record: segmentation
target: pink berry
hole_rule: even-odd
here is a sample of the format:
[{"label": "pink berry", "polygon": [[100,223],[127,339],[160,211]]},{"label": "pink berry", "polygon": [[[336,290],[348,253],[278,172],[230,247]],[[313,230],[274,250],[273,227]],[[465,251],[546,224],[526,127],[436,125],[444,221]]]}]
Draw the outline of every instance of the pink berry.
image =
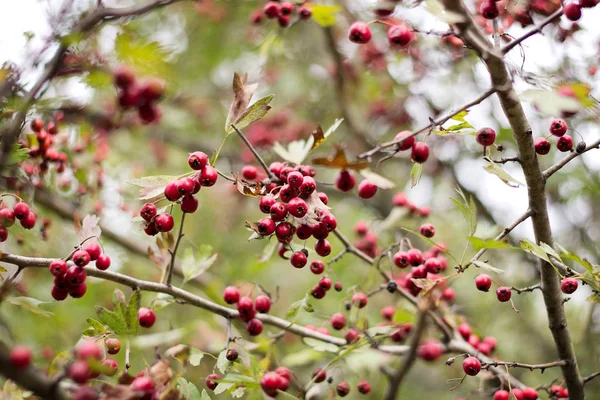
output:
[{"label": "pink berry", "polygon": [[240,298],[240,293],[238,288],[233,286],[229,286],[225,288],[223,296],[224,297],[224,301],[228,304],[234,304],[238,302]]},{"label": "pink berry", "polygon": [[142,307],[138,309],[138,319],[139,325],[145,328],[151,328],[154,324],[156,320],[156,316],[154,312],[148,308]]},{"label": "pink berry", "polygon": [[362,22],[358,21],[353,23],[350,28],[348,34],[350,42],[351,41],[358,44],[365,44],[369,42],[372,38],[372,34],[370,29],[367,23]]}]

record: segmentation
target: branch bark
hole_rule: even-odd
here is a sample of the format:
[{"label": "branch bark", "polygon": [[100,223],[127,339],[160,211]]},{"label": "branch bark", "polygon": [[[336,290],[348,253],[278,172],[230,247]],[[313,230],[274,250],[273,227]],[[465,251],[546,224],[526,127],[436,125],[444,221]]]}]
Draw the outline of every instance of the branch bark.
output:
[{"label": "branch bark", "polygon": [[[448,10],[460,15],[465,19],[456,24],[463,39],[480,57],[486,65],[503,110],[512,128],[528,189],[529,207],[536,241],[545,243],[552,246],[554,242],[549,220],[546,197],[545,180],[539,165],[533,144],[532,130],[514,88],[502,56],[497,53],[487,38],[476,25],[471,14],[461,0],[442,0]],[[570,334],[567,324],[560,287],[559,276],[550,264],[540,260],[541,283],[544,301],[549,321],[549,325],[556,347],[559,359],[567,361],[561,368],[572,400],[580,400],[585,398],[582,379],[580,375]]]}]

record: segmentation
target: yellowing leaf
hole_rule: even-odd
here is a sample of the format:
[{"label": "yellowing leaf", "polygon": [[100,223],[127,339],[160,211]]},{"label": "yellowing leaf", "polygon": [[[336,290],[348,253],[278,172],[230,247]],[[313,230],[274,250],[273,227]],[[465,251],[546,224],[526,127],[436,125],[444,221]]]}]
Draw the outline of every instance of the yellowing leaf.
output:
[{"label": "yellowing leaf", "polygon": [[336,5],[315,4],[311,4],[307,6],[309,6],[312,11],[312,19],[316,22],[323,27],[333,26],[336,22],[336,14],[341,11],[341,7]]},{"label": "yellowing leaf", "polygon": [[328,157],[324,158],[316,158],[311,161],[315,165],[319,165],[333,168],[346,169],[350,169],[358,171],[365,169],[369,167],[369,161],[360,160],[351,162],[347,160],[347,158],[344,149],[336,145],[334,154]]},{"label": "yellowing leaf", "polygon": [[525,185],[510,175],[501,167],[497,164],[487,159],[488,164],[483,167],[485,171],[491,174],[495,175],[503,181],[506,185],[513,187],[523,186]]}]

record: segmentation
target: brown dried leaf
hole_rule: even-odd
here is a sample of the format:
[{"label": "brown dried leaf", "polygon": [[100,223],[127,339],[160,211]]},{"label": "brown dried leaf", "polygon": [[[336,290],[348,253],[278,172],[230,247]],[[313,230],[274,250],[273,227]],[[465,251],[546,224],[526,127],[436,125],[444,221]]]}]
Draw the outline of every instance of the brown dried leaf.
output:
[{"label": "brown dried leaf", "polygon": [[260,182],[252,183],[248,183],[241,179],[239,179],[239,175],[233,174],[235,181],[236,186],[238,191],[245,196],[254,197],[264,196],[266,193],[266,188]]},{"label": "brown dried leaf", "polygon": [[190,355],[190,347],[186,345],[182,344],[178,344],[169,348],[165,351],[164,355],[168,357],[172,357],[176,359],[180,362],[185,365]]},{"label": "brown dried leaf", "polygon": [[319,165],[327,167],[343,169],[351,169],[357,171],[364,169],[369,167],[369,161],[357,161],[349,162],[345,154],[345,150],[339,146],[335,145],[335,153],[331,156],[324,158],[314,158],[311,162],[315,165]]},{"label": "brown dried leaf", "polygon": [[157,386],[165,385],[171,381],[174,375],[173,370],[171,369],[168,361],[164,359],[156,361],[148,370],[148,375],[153,381]]},{"label": "brown dried leaf", "polygon": [[423,290],[424,294],[428,293],[431,290],[436,286],[439,281],[440,280],[424,279],[419,279],[411,278],[411,279],[415,285]]},{"label": "brown dried leaf", "polygon": [[312,151],[321,145],[326,139],[326,138],[322,129],[320,125],[317,125],[317,127],[312,133],[313,140],[313,144],[310,150],[311,151]]},{"label": "brown dried leaf", "polygon": [[230,107],[225,126],[225,131],[228,132],[230,125],[239,119],[246,110],[250,102],[252,96],[257,88],[257,84],[248,85],[248,77],[247,73],[241,78],[237,72],[234,74],[233,85],[233,90],[234,98]]}]

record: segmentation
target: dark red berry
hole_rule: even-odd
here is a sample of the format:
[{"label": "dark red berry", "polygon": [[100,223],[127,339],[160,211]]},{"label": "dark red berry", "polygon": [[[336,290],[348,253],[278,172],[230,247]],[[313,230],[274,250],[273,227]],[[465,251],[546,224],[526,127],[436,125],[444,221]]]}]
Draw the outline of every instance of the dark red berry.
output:
[{"label": "dark red berry", "polygon": [[291,264],[296,268],[302,268],[306,265],[307,261],[307,258],[305,253],[301,251],[297,251],[293,253],[291,258],[290,259]]},{"label": "dark red berry", "polygon": [[272,19],[278,17],[280,13],[280,6],[278,2],[274,1],[270,1],[264,6],[263,11],[266,17]]},{"label": "dark red berry", "polygon": [[18,202],[20,203],[15,204],[14,209],[13,208],[15,218],[20,219],[18,220],[23,220],[28,217],[29,213],[30,213],[30,209],[27,203],[23,202]]},{"label": "dark red berry", "polygon": [[570,136],[566,135],[564,135],[557,140],[556,145],[558,150],[562,152],[567,152],[573,149],[573,140]]},{"label": "dark red berry", "polygon": [[141,397],[135,397],[144,400],[150,400],[153,398],[153,394],[155,389],[154,381],[149,377],[145,376],[139,376],[134,379],[130,386],[134,391],[142,393]]},{"label": "dark red berry", "polygon": [[326,369],[318,368],[312,373],[312,377],[316,383],[318,383],[323,382],[327,377]]},{"label": "dark red berry", "polygon": [[96,241],[91,241],[86,244],[83,249],[85,251],[89,254],[90,258],[90,261],[94,261],[98,259],[100,256],[102,251],[100,246],[99,245]]},{"label": "dark red berry", "polygon": [[471,376],[475,376],[480,372],[481,368],[481,364],[479,360],[475,357],[470,356],[464,359],[462,364],[463,370],[466,374]]},{"label": "dark red berry", "polygon": [[22,369],[27,368],[31,364],[32,356],[31,350],[27,346],[19,345],[15,345],[11,350],[9,356],[11,366],[17,369]]},{"label": "dark red berry", "polygon": [[268,195],[261,197],[259,201],[259,207],[261,211],[262,212],[266,214],[270,214],[271,210],[271,208],[275,203],[276,205],[276,198],[271,195]]},{"label": "dark red berry", "polygon": [[68,285],[75,286],[83,283],[87,276],[86,272],[84,268],[80,266],[71,266],[67,271],[64,276],[66,281]]},{"label": "dark red berry", "polygon": [[354,176],[351,171],[345,170],[341,170],[338,174],[335,179],[335,184],[337,189],[344,192],[347,192],[353,189],[356,183],[356,180]]},{"label": "dark red berry", "polygon": [[346,323],[346,318],[344,314],[340,313],[336,313],[332,315],[331,320],[331,324],[334,329],[339,330],[343,329]]},{"label": "dark red berry", "polygon": [[491,128],[482,128],[477,132],[476,137],[476,142],[485,147],[491,146],[495,142],[496,136],[496,132]]},{"label": "dark red berry", "polygon": [[138,319],[139,325],[145,328],[151,328],[154,324],[156,320],[156,316],[154,312],[151,310],[145,307],[141,307],[138,311]]},{"label": "dark red berry", "polygon": [[576,279],[572,278],[564,278],[561,282],[561,289],[563,293],[567,294],[571,294],[575,292],[577,290],[578,286],[578,282]]},{"label": "dark red berry", "polygon": [[224,301],[228,304],[234,304],[238,302],[240,298],[240,293],[238,288],[233,286],[229,286],[225,288],[223,296],[224,297]]},{"label": "dark red berry", "polygon": [[433,237],[435,234],[435,229],[433,225],[431,224],[422,224],[420,228],[420,233],[421,235],[426,237],[429,238]]},{"label": "dark red berry", "polygon": [[240,319],[245,320],[243,321],[248,321],[254,317],[256,312],[254,307],[254,303],[250,297],[244,296],[239,299],[237,305],[237,309],[240,315]]},{"label": "dark red berry", "polygon": [[98,258],[96,262],[96,268],[100,270],[105,270],[109,268],[111,264],[111,260],[109,256],[106,254],[101,254]]},{"label": "dark red berry", "polygon": [[413,147],[415,140],[416,140],[414,136],[411,136],[413,132],[409,131],[402,131],[397,134],[394,138],[395,141],[401,140],[403,140],[399,142],[397,146],[398,150],[403,151],[407,150]]},{"label": "dark red berry", "polygon": [[205,153],[200,151],[196,151],[196,152],[190,154],[188,158],[188,165],[194,170],[201,170],[208,165],[209,158],[208,157]]},{"label": "dark red berry", "polygon": [[0,226],[6,228],[11,227],[15,222],[15,215],[14,211],[7,207],[0,209]]},{"label": "dark red berry", "polygon": [[199,181],[203,187],[210,187],[214,185],[216,183],[218,176],[217,170],[211,166],[207,165],[207,166],[203,168],[199,176]]},{"label": "dark red berry", "polygon": [[272,234],[275,232],[276,226],[274,221],[270,218],[263,218],[258,221],[257,226],[258,233],[262,235],[263,236],[268,236]]},{"label": "dark red berry", "polygon": [[497,288],[496,291],[497,299],[501,302],[506,302],[510,300],[512,294],[510,288],[502,286],[502,287]]},{"label": "dark red berry", "polygon": [[355,43],[361,44],[365,44],[369,42],[372,38],[372,34],[370,29],[367,23],[362,22],[358,21],[360,22],[355,22],[350,26],[348,36],[349,36],[349,40]]},{"label": "dark red berry", "polygon": [[486,274],[480,274],[475,277],[475,282],[477,289],[484,292],[488,292],[491,286],[492,282],[491,278]]},{"label": "dark red berry", "polygon": [[263,329],[263,324],[260,320],[256,319],[252,319],[248,321],[246,325],[246,329],[249,335],[252,336],[257,336],[261,334]]},{"label": "dark red berry", "polygon": [[413,32],[404,24],[400,24],[392,26],[388,29],[387,35],[388,41],[391,46],[398,47],[406,47],[413,39]]},{"label": "dark red berry", "polygon": [[356,292],[352,297],[352,304],[356,305],[359,308],[364,308],[367,304],[368,300],[367,296],[364,293],[360,292]]},{"label": "dark red berry", "polygon": [[168,183],[165,187],[164,192],[166,199],[170,201],[174,201],[178,200],[181,196],[181,194],[178,189],[178,181],[173,181]]},{"label": "dark red berry", "polygon": [[310,265],[310,269],[312,273],[318,275],[324,272],[325,267],[324,263],[320,260],[314,260],[316,261],[312,261]]},{"label": "dark red berry", "polygon": [[163,214],[157,216],[154,221],[156,228],[159,232],[168,232],[172,230],[174,226],[174,220],[171,214],[167,213],[163,213]]},{"label": "dark red berry", "polygon": [[218,380],[220,380],[221,376],[217,374],[211,374],[206,377],[205,382],[206,385],[209,390],[214,391],[218,384]]},{"label": "dark red berry", "polygon": [[494,0],[483,0],[480,7],[480,12],[482,16],[486,19],[490,19],[488,20],[495,19],[499,14],[499,10],[497,4]]},{"label": "dark red berry", "polygon": [[551,148],[551,145],[549,141],[542,137],[538,137],[540,138],[535,139],[534,144],[535,150],[537,154],[544,155],[548,154]]},{"label": "dark red berry", "polygon": [[131,85],[135,82],[135,74],[134,69],[126,65],[122,65],[115,68],[113,72],[114,81],[116,86],[120,88],[126,88]]},{"label": "dark red berry", "polygon": [[49,264],[49,269],[52,275],[57,276],[64,276],[67,271],[67,265],[65,261],[63,260],[54,260]]},{"label": "dark red berry", "polygon": [[308,211],[308,207],[306,203],[303,199],[297,197],[290,200],[287,205],[287,211],[293,216],[297,218],[301,218],[305,216]]},{"label": "dark red berry", "polygon": [[270,309],[271,305],[271,300],[268,296],[262,295],[260,295],[256,297],[255,302],[255,308],[257,312],[264,313],[268,313]]},{"label": "dark red berry", "polygon": [[280,388],[282,379],[285,379],[275,372],[268,372],[262,376],[260,380],[260,384],[263,391],[269,396],[273,397],[277,396],[277,390]]},{"label": "dark red berry", "polygon": [[324,257],[328,256],[331,252],[331,246],[329,242],[325,239],[320,239],[315,243],[314,248],[316,252],[319,256]]},{"label": "dark red berry", "polygon": [[358,187],[358,193],[359,197],[366,199],[372,198],[377,192],[378,187],[374,184],[365,179],[361,181]]},{"label": "dark red berry", "polygon": [[571,21],[577,21],[581,18],[582,14],[581,7],[579,4],[575,3],[569,3],[565,5],[564,4],[563,9],[564,15]]},{"label": "dark red berry", "polygon": [[302,224],[297,226],[296,234],[298,238],[302,240],[306,240],[312,236],[313,230],[313,226],[309,225]]},{"label": "dark red berry", "polygon": [[363,380],[359,382],[358,381],[357,387],[358,391],[362,394],[367,394],[370,392],[371,388],[370,384],[367,382]]},{"label": "dark red berry", "polygon": [[416,142],[413,146],[411,154],[411,158],[414,162],[419,163],[423,163],[428,159],[429,155],[429,148],[427,144],[423,142]]},{"label": "dark red berry", "polygon": [[[562,119],[553,119],[550,125],[549,132],[553,135],[559,137],[563,136],[567,131],[567,126],[566,122]],[[565,7],[565,15],[566,13],[566,5]],[[568,5],[572,5],[575,3],[572,3]]]},{"label": "dark red berry", "polygon": [[32,120],[30,125],[31,129],[35,132],[39,132],[40,131],[44,128],[44,124],[42,120],[40,119],[35,119],[33,120]]}]

